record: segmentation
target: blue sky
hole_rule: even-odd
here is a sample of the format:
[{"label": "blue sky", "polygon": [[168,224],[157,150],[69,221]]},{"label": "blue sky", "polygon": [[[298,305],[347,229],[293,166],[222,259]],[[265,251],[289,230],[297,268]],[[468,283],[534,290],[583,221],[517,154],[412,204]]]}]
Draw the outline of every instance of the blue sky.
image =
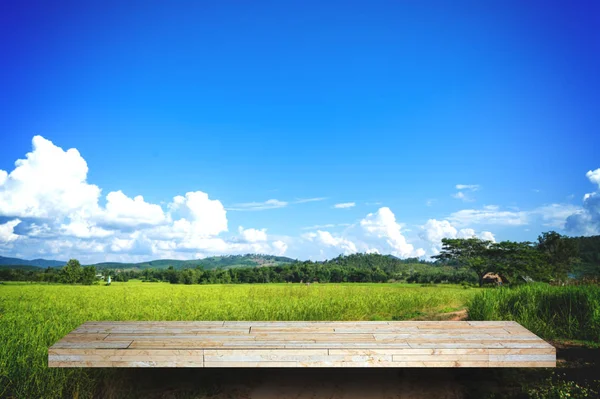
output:
[{"label": "blue sky", "polygon": [[[0,256],[79,258],[86,260],[143,260],[160,257],[188,258],[223,253],[264,252],[316,259],[357,251],[375,251],[403,256],[427,256],[439,249],[439,236],[478,236],[500,240],[534,240],[540,232],[553,229],[571,235],[600,234],[597,170],[600,166],[600,6],[591,1],[562,3],[501,1],[417,2],[178,2],[168,6],[154,2],[107,3],[103,2],[16,2],[0,6],[0,44],[4,62],[0,64],[0,171],[0,222]],[[18,173],[17,159],[29,159]],[[334,208],[345,202],[355,206]],[[132,200],[143,195],[143,204]]]}]

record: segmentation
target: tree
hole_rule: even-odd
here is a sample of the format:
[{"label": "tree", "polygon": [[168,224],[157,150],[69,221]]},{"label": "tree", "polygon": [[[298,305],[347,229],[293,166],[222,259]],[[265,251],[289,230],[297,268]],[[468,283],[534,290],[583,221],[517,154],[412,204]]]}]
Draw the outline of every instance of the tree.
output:
[{"label": "tree", "polygon": [[82,268],[81,277],[81,283],[84,285],[90,285],[94,284],[97,280],[96,279],[96,270],[95,266],[86,266]]},{"label": "tree", "polygon": [[541,254],[531,242],[523,242],[501,241],[503,242],[491,244],[488,253],[491,258],[496,272],[505,277],[511,278],[515,278],[519,276],[525,277],[525,276],[537,279],[542,279],[547,277],[547,270]]},{"label": "tree", "polygon": [[568,272],[572,270],[574,265],[579,262],[578,256],[579,252],[578,247],[576,242],[553,231],[543,233],[538,237],[537,248],[543,255],[547,263],[550,267],[550,273],[552,277],[559,279],[565,279]]},{"label": "tree", "polygon": [[493,270],[490,249],[492,242],[475,238],[461,239],[463,238],[456,239],[442,238],[443,247],[440,253],[432,258],[449,261],[458,261],[458,263],[474,271],[478,277],[479,285],[483,286],[483,276],[488,272]]},{"label": "tree", "polygon": [[62,276],[61,281],[68,284],[75,284],[81,282],[81,274],[82,272],[80,262],[76,259],[70,259],[67,263],[62,269],[61,272]]}]

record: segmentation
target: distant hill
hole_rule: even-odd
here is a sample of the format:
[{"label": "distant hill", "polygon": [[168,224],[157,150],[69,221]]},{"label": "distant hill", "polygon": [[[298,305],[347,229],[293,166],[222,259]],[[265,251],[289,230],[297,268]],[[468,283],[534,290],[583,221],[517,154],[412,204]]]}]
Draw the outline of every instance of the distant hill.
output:
[{"label": "distant hill", "polygon": [[65,265],[67,261],[63,261],[40,259],[26,260],[18,258],[13,258],[0,256],[0,265],[5,266],[32,266],[41,268],[54,267],[61,267]]},{"label": "distant hill", "polygon": [[269,255],[248,254],[242,255],[215,256],[196,260],[173,260],[167,259],[155,260],[146,262],[134,263],[106,262],[94,264],[97,269],[130,269],[134,270],[151,269],[165,269],[172,265],[176,269],[193,268],[199,266],[205,269],[213,269],[220,268],[225,269],[243,267],[252,267],[275,266],[282,264],[287,264],[296,262],[296,260],[286,257]]}]

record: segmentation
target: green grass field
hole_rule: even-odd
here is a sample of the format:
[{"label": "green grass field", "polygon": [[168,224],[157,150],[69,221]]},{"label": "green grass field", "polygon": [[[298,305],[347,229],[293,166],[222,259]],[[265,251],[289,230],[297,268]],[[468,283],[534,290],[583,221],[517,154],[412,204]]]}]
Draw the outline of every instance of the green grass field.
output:
[{"label": "green grass field", "polygon": [[530,284],[509,289],[483,290],[468,302],[469,318],[473,320],[515,320],[544,339],[555,339],[589,341],[588,346],[600,344],[600,286],[587,285],[581,286],[551,286],[544,284]]},{"label": "green grass field", "polygon": [[0,397],[12,395],[19,398],[90,397],[99,386],[112,378],[114,371],[53,369],[47,368],[47,348],[83,322],[95,320],[396,320],[436,318],[438,314],[460,310],[480,290],[448,285],[429,287],[401,284],[314,284],[310,286],[294,284],[242,285],[172,285],[165,283],[144,283],[131,281],[127,283],[114,283],[110,288],[102,285],[88,286],[48,285],[24,283],[0,285]]}]

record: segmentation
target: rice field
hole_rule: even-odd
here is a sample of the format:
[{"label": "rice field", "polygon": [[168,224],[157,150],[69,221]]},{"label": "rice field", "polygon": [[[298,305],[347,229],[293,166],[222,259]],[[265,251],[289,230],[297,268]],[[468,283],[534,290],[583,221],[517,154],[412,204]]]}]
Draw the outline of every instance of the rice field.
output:
[{"label": "rice field", "polygon": [[481,290],[449,285],[424,287],[404,284],[316,284],[309,286],[294,284],[235,285],[173,285],[165,283],[144,283],[132,281],[126,283],[114,283],[109,287],[102,285],[88,286],[28,284],[0,284],[0,397],[36,398],[89,397],[108,381],[115,381],[113,370],[47,369],[47,348],[83,322],[94,320],[300,320],[397,320],[434,318],[438,314],[459,310]]}]

